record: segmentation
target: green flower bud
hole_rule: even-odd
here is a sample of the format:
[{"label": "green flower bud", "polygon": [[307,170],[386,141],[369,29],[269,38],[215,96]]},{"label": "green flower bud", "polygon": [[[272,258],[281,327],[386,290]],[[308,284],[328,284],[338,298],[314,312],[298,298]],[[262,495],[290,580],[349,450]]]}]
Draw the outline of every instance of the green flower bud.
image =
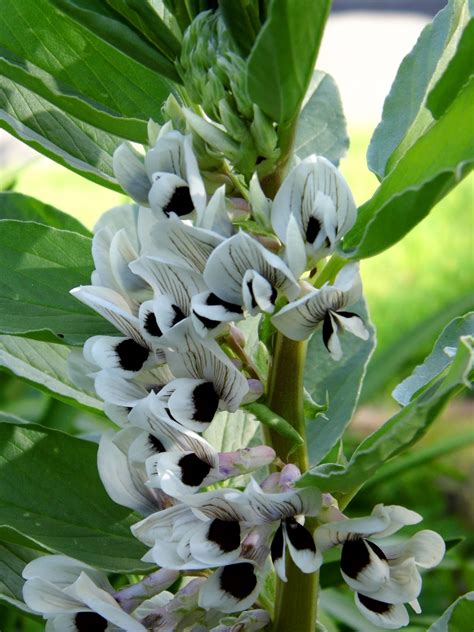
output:
[{"label": "green flower bud", "polygon": [[251,132],[254,139],[259,154],[265,157],[268,157],[272,155],[278,143],[278,138],[276,130],[272,122],[261,110],[255,103],[253,106],[253,121],[251,125]]},{"label": "green flower bud", "polygon": [[235,104],[232,104],[230,96],[219,101],[219,113],[221,122],[232,137],[234,139],[240,142],[249,142],[250,138],[250,133],[246,125],[236,109]]}]

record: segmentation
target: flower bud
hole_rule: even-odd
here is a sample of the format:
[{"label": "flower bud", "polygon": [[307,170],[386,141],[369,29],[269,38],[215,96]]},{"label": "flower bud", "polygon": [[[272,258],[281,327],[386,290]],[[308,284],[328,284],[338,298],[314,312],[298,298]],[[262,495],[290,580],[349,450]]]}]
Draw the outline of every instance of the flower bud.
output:
[{"label": "flower bud", "polygon": [[226,129],[235,140],[242,142],[251,140],[249,131],[246,125],[242,119],[238,111],[236,111],[230,102],[229,96],[225,99],[222,99],[219,103],[219,110],[220,120]]},{"label": "flower bud", "polygon": [[257,149],[259,154],[266,157],[272,155],[277,145],[278,139],[276,130],[271,121],[261,110],[258,106],[254,104],[253,109],[254,119],[251,125],[251,132],[256,144]]}]

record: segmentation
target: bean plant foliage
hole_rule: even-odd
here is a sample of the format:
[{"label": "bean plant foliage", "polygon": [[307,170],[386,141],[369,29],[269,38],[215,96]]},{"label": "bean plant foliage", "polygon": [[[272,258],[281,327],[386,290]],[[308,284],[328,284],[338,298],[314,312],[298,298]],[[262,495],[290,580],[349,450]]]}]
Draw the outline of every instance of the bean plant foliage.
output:
[{"label": "bean plant foliage", "polygon": [[[338,166],[349,144],[340,95],[334,79],[317,66],[317,58],[331,2],[320,0],[3,0],[0,16],[0,125],[26,144],[95,183],[126,194],[130,202],[104,212],[92,232],[68,214],[13,190],[0,193],[0,364],[2,369],[88,416],[89,425],[57,430],[2,413],[0,419],[0,599],[53,632],[109,630],[143,631],[332,630],[348,607],[357,630],[397,629],[410,625],[410,613],[420,613],[421,573],[441,563],[446,546],[439,534],[425,528],[400,537],[399,530],[423,520],[414,507],[385,504],[375,497],[371,516],[353,516],[350,503],[376,473],[418,442],[452,397],[471,386],[474,314],[459,314],[443,331],[428,358],[393,391],[399,410],[345,457],[343,438],[356,408],[376,336],[363,295],[358,261],[377,255],[402,239],[471,171],[474,160],[474,80],[472,76],[474,2],[451,0],[426,28],[400,66],[368,149],[368,167],[379,179],[378,189],[358,209]],[[473,619],[473,592],[460,597],[429,630],[467,630]]]}]

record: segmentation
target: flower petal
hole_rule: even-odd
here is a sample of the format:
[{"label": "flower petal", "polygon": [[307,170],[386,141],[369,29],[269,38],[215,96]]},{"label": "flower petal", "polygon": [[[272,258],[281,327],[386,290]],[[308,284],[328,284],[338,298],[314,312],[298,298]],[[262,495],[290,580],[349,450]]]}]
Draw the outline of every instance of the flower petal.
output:
[{"label": "flower petal", "polygon": [[280,524],[273,537],[271,545],[271,558],[277,575],[281,580],[285,582],[287,581],[286,570],[286,539],[283,532],[283,523]]},{"label": "flower petal", "polygon": [[249,562],[242,562],[240,563],[228,565],[221,568],[207,579],[200,591],[199,596],[199,604],[201,608],[208,609],[214,608],[226,613],[240,611],[250,607],[254,603],[258,596],[259,590],[259,583],[255,571],[254,565]]},{"label": "flower petal", "polygon": [[124,142],[115,151],[113,157],[113,164],[114,174],[123,189],[134,199],[142,204],[148,204],[148,193],[150,189],[150,181],[145,170],[144,159],[132,146],[129,142]]},{"label": "flower petal", "polygon": [[416,564],[423,568],[431,568],[438,565],[444,557],[446,547],[444,541],[439,534],[430,530],[422,530],[413,535],[409,540],[399,544],[387,545],[383,545],[384,552],[390,563],[393,560],[396,564],[408,558],[413,558]]},{"label": "flower petal", "polygon": [[390,571],[388,563],[383,552],[378,546],[371,542],[361,538],[355,539],[348,539],[343,543],[341,558],[341,573],[345,580],[352,589],[357,591],[371,593],[376,591],[389,580],[390,575]]},{"label": "flower petal", "polygon": [[304,573],[312,573],[318,570],[322,563],[322,556],[317,550],[313,537],[310,532],[293,518],[290,518],[284,521],[284,525],[285,539],[288,545],[290,555],[296,565]]},{"label": "flower petal", "polygon": [[382,602],[360,594],[355,594],[355,603],[359,611],[374,625],[387,629],[397,629],[409,625],[409,617],[406,608],[400,604],[395,605]]},{"label": "flower petal", "polygon": [[203,523],[202,528],[194,532],[190,540],[190,548],[192,556],[201,562],[206,564],[211,567],[227,564],[236,561],[240,554],[241,548],[242,530],[239,522],[233,521],[225,521],[218,519],[211,520],[213,521]]}]

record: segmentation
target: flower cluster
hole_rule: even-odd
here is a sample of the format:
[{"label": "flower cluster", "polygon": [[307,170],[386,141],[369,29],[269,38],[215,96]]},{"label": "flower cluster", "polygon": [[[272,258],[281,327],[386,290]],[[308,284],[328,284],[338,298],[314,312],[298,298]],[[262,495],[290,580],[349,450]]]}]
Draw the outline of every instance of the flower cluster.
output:
[{"label": "flower cluster", "polygon": [[[255,175],[239,199],[228,199],[224,185],[208,195],[193,148],[192,138],[167,123],[158,132],[152,124],[149,150],[143,156],[126,143],[114,155],[115,176],[136,203],[109,210],[97,224],[93,241],[94,271],[90,285],[72,289],[73,295],[108,320],[117,334],[91,337],[69,360],[74,380],[92,386],[104,401],[105,413],[123,429],[101,437],[97,467],[110,498],[144,516],[131,530],[149,549],[144,560],[162,568],[138,584],[115,593],[106,579],[94,569],[62,557],[41,558],[25,567],[25,600],[32,609],[44,614],[53,630],[247,630],[258,630],[268,623],[268,613],[254,608],[270,558],[279,577],[285,582],[287,553],[303,573],[312,573],[320,567],[324,551],[334,544],[343,544],[341,567],[344,579],[356,592],[357,607],[371,620],[387,627],[406,624],[405,601],[415,606],[420,587],[418,568],[437,564],[443,551],[437,534],[422,531],[405,544],[380,547],[367,538],[392,534],[402,525],[417,522],[420,516],[399,508],[377,507],[369,520],[347,520],[339,514],[337,522],[321,525],[314,534],[305,524],[324,520],[323,499],[317,489],[294,486],[301,474],[295,465],[276,462],[273,473],[264,472],[277,456],[272,448],[261,444],[221,453],[203,436],[219,411],[230,413],[263,396],[266,376],[256,370],[239,325],[244,319],[264,319],[289,339],[304,340],[318,330],[334,361],[344,354],[339,335],[345,331],[365,340],[369,336],[361,317],[348,309],[362,297],[357,263],[346,265],[332,282],[315,288],[310,272],[321,259],[334,252],[355,221],[356,209],[349,188],[337,169],[323,157],[312,156],[292,168],[272,203],[266,198]],[[198,574],[174,594],[166,591],[182,572]]]}]

